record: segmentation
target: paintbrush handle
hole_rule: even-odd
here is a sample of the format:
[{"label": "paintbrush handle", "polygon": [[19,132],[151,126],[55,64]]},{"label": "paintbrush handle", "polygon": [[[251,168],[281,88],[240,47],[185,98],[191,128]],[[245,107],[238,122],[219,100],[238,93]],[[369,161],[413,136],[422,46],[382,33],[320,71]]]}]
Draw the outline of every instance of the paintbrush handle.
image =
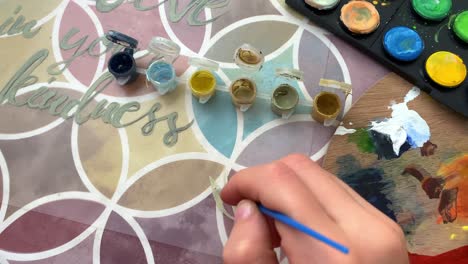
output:
[{"label": "paintbrush handle", "polygon": [[263,214],[267,215],[280,222],[298,230],[332,247],[345,254],[349,254],[349,249],[343,245],[339,243],[334,241],[323,235],[298,222],[291,218],[281,213],[272,210],[267,208],[260,204],[258,204],[259,209]]}]

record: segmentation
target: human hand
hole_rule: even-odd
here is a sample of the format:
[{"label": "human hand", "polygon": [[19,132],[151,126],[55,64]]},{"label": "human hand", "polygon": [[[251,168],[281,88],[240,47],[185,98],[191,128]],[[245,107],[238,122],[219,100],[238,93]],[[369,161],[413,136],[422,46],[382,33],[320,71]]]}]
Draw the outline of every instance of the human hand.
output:
[{"label": "human hand", "polygon": [[[250,168],[241,171],[232,177],[221,193],[221,197],[226,203],[237,206],[234,226],[224,250],[224,264],[269,264],[278,263],[273,249],[280,246],[291,264],[313,263],[364,264],[368,263],[393,264],[408,263],[406,244],[401,228],[394,222],[371,205],[338,178],[323,169],[304,155],[291,155],[278,161],[268,164]],[[315,239],[290,227],[266,217],[259,212],[255,202],[260,202],[266,207],[283,213],[350,249],[350,253],[346,255]]]}]

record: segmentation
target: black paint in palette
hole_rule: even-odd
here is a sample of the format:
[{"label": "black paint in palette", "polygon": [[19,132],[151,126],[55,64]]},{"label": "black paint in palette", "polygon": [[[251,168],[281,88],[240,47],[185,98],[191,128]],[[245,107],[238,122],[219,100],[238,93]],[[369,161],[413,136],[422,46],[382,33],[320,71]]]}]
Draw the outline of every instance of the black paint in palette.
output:
[{"label": "black paint in palette", "polygon": [[[456,55],[464,62],[468,64],[468,44],[463,41],[453,32],[452,25],[456,15],[468,9],[468,1],[462,0],[452,0],[452,7],[450,13],[440,21],[433,21],[423,18],[414,11],[411,0],[366,1],[374,4],[380,15],[380,26],[370,34],[357,34],[350,32],[340,19],[342,7],[351,0],[342,0],[335,8],[328,10],[318,10],[305,3],[305,0],[286,0],[287,4],[310,19],[314,22],[338,36],[342,39],[366,53],[426,92],[433,98],[463,115],[468,117],[468,79],[453,87],[445,87],[439,82],[433,81],[433,76],[429,76],[426,70],[426,61],[433,54],[439,51],[447,51]],[[386,33],[396,27],[406,27],[417,32],[424,44],[423,50],[414,60],[408,61],[397,60],[386,51],[383,44]]]}]

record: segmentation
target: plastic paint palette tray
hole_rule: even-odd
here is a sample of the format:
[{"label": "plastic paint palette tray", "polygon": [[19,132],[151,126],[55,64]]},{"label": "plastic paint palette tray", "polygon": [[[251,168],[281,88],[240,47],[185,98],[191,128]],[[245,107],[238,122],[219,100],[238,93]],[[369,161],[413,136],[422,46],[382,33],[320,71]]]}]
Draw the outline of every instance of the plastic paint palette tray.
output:
[{"label": "plastic paint palette tray", "polygon": [[[463,11],[468,10],[468,0],[452,0],[452,7],[449,15],[440,21],[431,21],[423,18],[414,11],[411,0],[388,0],[370,1],[380,14],[380,24],[376,30],[369,34],[354,34],[340,21],[341,8],[350,1],[346,0],[341,0],[337,6],[329,10],[318,10],[306,4],[304,0],[285,0],[288,5],[309,18],[315,23],[331,32],[366,53],[426,92],[433,98],[468,118],[468,77],[457,87],[448,88],[434,82],[428,75],[425,69],[427,59],[434,53],[440,51],[448,51],[457,55],[468,65],[468,44],[459,39],[455,34],[452,27],[455,16]],[[407,27],[416,31],[424,42],[424,48],[420,56],[415,60],[408,62],[397,60],[390,56],[384,48],[383,41],[385,35],[389,30],[400,26]]]}]

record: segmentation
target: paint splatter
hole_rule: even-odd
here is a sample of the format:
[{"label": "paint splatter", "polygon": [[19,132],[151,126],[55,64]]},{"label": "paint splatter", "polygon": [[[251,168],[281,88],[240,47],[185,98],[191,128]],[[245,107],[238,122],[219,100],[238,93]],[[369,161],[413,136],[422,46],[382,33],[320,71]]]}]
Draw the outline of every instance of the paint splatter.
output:
[{"label": "paint splatter", "polygon": [[352,134],[356,132],[356,130],[354,129],[349,129],[343,126],[339,126],[336,131],[335,134],[336,135],[343,135]]},{"label": "paint splatter", "polygon": [[361,129],[357,129],[355,133],[349,135],[348,138],[348,142],[351,142],[355,144],[361,152],[366,153],[375,153],[375,147],[368,130],[365,128],[359,128]]},{"label": "paint splatter", "polygon": [[404,102],[396,104],[396,102],[389,107],[393,110],[390,118],[380,122],[372,122],[370,130],[388,136],[392,143],[395,155],[399,156],[401,153],[401,147],[407,142],[413,148],[422,147],[430,138],[430,129],[426,121],[415,111],[408,108],[407,104],[415,99],[421,92],[419,88],[413,87],[404,98]]}]

